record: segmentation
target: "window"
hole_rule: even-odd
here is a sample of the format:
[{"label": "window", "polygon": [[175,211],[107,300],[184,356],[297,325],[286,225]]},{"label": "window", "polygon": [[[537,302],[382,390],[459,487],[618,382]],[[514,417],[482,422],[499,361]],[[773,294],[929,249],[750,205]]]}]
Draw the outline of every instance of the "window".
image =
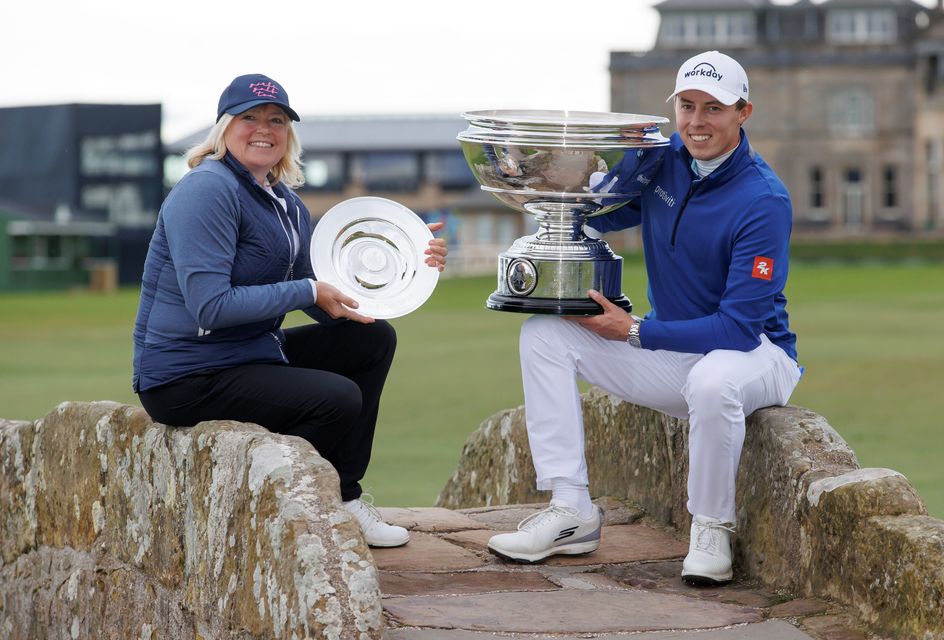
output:
[{"label": "window", "polygon": [[715,41],[715,16],[710,15],[697,15],[695,18],[695,36],[696,42],[702,42],[706,43]]},{"label": "window", "polygon": [[515,241],[517,236],[515,223],[516,219],[510,209],[507,214],[501,215],[498,220],[497,231],[497,240],[499,245],[509,245]]},{"label": "window", "polygon": [[744,46],[752,44],[756,41],[756,26],[753,14],[749,12],[713,12],[684,15],[669,15],[664,17],[660,30],[660,38],[665,45],[690,47],[699,46]]},{"label": "window", "polygon": [[810,198],[809,205],[813,208],[821,208],[825,206],[824,181],[823,171],[820,167],[816,166],[811,168],[809,173],[810,183]]},{"label": "window", "polygon": [[486,245],[493,244],[495,240],[494,222],[492,216],[487,214],[476,216],[475,225],[475,235],[474,242],[477,244],[482,244]]},{"label": "window", "polygon": [[29,258],[33,256],[36,251],[34,244],[34,240],[35,236],[19,235],[11,235],[11,244],[12,262],[14,266],[24,266],[28,264]]},{"label": "window", "polygon": [[827,16],[827,39],[833,43],[844,44],[859,44],[892,43],[897,39],[896,16],[893,9],[838,9],[829,12]]},{"label": "window", "polygon": [[369,152],[357,155],[353,159],[352,173],[357,182],[362,182],[367,189],[393,191],[415,191],[419,185],[419,154],[412,152]]},{"label": "window", "polygon": [[164,158],[164,186],[169,189],[173,187],[189,170],[186,160],[184,155],[169,155]]},{"label": "window", "polygon": [[85,176],[153,176],[159,173],[158,155],[160,142],[157,131],[145,131],[137,133],[128,133],[115,135],[85,136],[79,142],[81,173]]},{"label": "window", "polygon": [[889,208],[894,208],[898,206],[897,171],[896,167],[890,165],[885,167],[883,171],[882,190],[882,202],[884,207]]},{"label": "window", "polygon": [[852,136],[872,133],[874,129],[874,101],[872,95],[864,89],[853,88],[836,91],[830,98],[828,110],[829,128],[833,134]]},{"label": "window", "polygon": [[926,147],[927,183],[928,224],[931,229],[939,225],[941,214],[941,185],[944,181],[944,140],[927,140]]},{"label": "window", "polygon": [[928,95],[933,95],[938,84],[944,75],[944,65],[940,65],[939,55],[933,54],[927,58],[927,74],[925,80],[926,91]]},{"label": "window", "polygon": [[427,179],[431,182],[437,184],[444,189],[466,189],[478,184],[467,163],[462,151],[439,151],[429,153],[425,156],[424,173]]},{"label": "window", "polygon": [[665,16],[661,24],[661,38],[668,44],[680,44],[684,43],[686,23],[686,16],[673,15],[671,16]]},{"label": "window", "polygon": [[856,167],[850,167],[843,172],[842,199],[842,219],[846,228],[853,230],[861,229],[865,219],[865,191],[862,181],[862,171]]},{"label": "window", "polygon": [[343,156],[339,153],[314,153],[305,155],[304,162],[304,175],[307,188],[319,191],[340,191],[344,189],[346,181]]},{"label": "window", "polygon": [[153,225],[156,218],[156,212],[147,210],[144,204],[146,197],[140,184],[131,182],[126,183],[110,182],[104,183],[87,184],[81,187],[80,196],[80,207],[88,211],[95,212],[104,212],[108,221],[116,223],[121,226],[129,227],[133,226],[146,227]]}]

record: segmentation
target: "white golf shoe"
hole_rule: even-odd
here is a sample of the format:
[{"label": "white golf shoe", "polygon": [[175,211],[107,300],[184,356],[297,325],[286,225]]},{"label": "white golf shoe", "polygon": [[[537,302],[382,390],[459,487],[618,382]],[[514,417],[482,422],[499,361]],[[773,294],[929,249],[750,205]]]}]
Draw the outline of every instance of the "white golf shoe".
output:
[{"label": "white golf shoe", "polygon": [[519,523],[517,532],[495,535],[489,540],[488,549],[496,555],[509,560],[526,563],[533,563],[555,554],[574,555],[589,553],[596,550],[600,543],[602,523],[602,515],[598,507],[594,507],[594,514],[589,519],[581,519],[577,510],[562,503],[552,501],[549,507],[526,518]]},{"label": "white golf shoe", "polygon": [[342,503],[345,509],[355,517],[361,528],[368,546],[373,547],[398,547],[409,543],[409,532],[403,527],[388,524],[384,522],[379,512],[372,503],[372,497],[368,494],[363,494],[360,498]]},{"label": "white golf shoe", "polygon": [[695,515],[692,521],[689,552],[683,563],[682,578],[685,582],[701,585],[710,585],[723,584],[731,581],[733,575],[732,561],[731,533],[735,532],[732,526],[717,519]]}]

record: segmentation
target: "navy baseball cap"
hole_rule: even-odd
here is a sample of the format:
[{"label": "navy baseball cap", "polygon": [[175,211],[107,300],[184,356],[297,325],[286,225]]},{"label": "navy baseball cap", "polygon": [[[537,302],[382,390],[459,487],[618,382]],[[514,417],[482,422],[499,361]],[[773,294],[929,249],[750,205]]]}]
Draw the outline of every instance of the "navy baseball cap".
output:
[{"label": "navy baseball cap", "polygon": [[288,95],[280,84],[265,75],[259,74],[250,74],[236,77],[221,94],[218,104],[217,123],[223,114],[237,115],[257,106],[269,103],[278,105],[295,121],[300,121],[299,115],[289,106]]}]

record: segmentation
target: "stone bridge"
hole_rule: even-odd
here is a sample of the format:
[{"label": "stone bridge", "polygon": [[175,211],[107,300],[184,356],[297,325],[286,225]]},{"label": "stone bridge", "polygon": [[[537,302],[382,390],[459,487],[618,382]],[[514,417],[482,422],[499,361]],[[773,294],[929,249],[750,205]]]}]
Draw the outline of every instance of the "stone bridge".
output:
[{"label": "stone bridge", "polygon": [[[386,620],[428,619],[428,600],[418,600],[423,615],[383,593],[374,555],[367,548],[355,523],[341,507],[335,471],[303,440],[271,434],[259,426],[220,421],[180,430],[152,423],[141,408],[107,402],[64,403],[36,422],[0,421],[0,638],[15,640],[43,638],[227,639],[382,638]],[[853,452],[820,415],[792,406],[758,411],[750,418],[738,481],[738,531],[735,554],[738,573],[771,591],[834,602],[850,611],[864,627],[886,639],[944,640],[944,522],[928,517],[923,502],[902,474],[886,469],[859,469]],[[650,523],[687,532],[689,517],[684,507],[687,466],[686,422],[618,401],[596,389],[583,397],[593,495],[616,504],[635,503]],[[439,497],[437,514],[463,508],[462,521],[484,520],[481,509],[546,501],[546,495],[536,492],[521,407],[492,416],[467,440],[456,471]],[[424,558],[377,553],[390,589],[414,592],[409,564],[434,561],[432,539],[419,533],[413,546]],[[463,536],[473,549],[462,561],[498,576],[480,549],[490,526],[479,523]],[[389,638],[472,638],[471,632],[393,630]],[[764,619],[770,608],[730,620]],[[533,602],[556,601],[561,594],[535,594]],[[592,573],[561,580],[600,582]],[[507,598],[482,595],[480,600],[500,606]],[[435,620],[429,623],[435,629],[466,628]],[[511,526],[493,513],[493,528]],[[492,593],[502,578],[484,578]],[[458,615],[440,600],[442,615]],[[777,638],[810,638],[779,631]],[[417,529],[437,531],[442,522]],[[651,536],[638,528],[631,538]],[[406,520],[426,517],[407,511]],[[603,600],[618,598],[607,590]]]}]

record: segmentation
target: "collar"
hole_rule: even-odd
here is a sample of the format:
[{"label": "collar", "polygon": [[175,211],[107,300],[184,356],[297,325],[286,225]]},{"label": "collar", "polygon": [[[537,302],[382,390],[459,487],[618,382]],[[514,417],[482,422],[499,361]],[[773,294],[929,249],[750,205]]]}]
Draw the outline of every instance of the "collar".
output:
[{"label": "collar", "polygon": [[677,132],[672,135],[673,146],[684,164],[692,173],[693,179],[702,180],[710,180],[714,185],[726,181],[738,173],[741,168],[753,161],[753,150],[750,145],[746,132],[742,129],[740,133],[740,141],[733,151],[729,153],[727,159],[723,161],[719,167],[703,178],[695,171],[691,171],[695,161],[684,145],[680,136]]},{"label": "collar", "polygon": [[[265,188],[257,182],[249,170],[243,165],[228,151],[227,151],[222,161],[241,181],[254,188],[254,193],[264,193],[268,197],[269,195]],[[279,197],[288,200],[287,189],[280,181],[271,185],[271,189]],[[271,180],[271,173],[269,177]]]}]

